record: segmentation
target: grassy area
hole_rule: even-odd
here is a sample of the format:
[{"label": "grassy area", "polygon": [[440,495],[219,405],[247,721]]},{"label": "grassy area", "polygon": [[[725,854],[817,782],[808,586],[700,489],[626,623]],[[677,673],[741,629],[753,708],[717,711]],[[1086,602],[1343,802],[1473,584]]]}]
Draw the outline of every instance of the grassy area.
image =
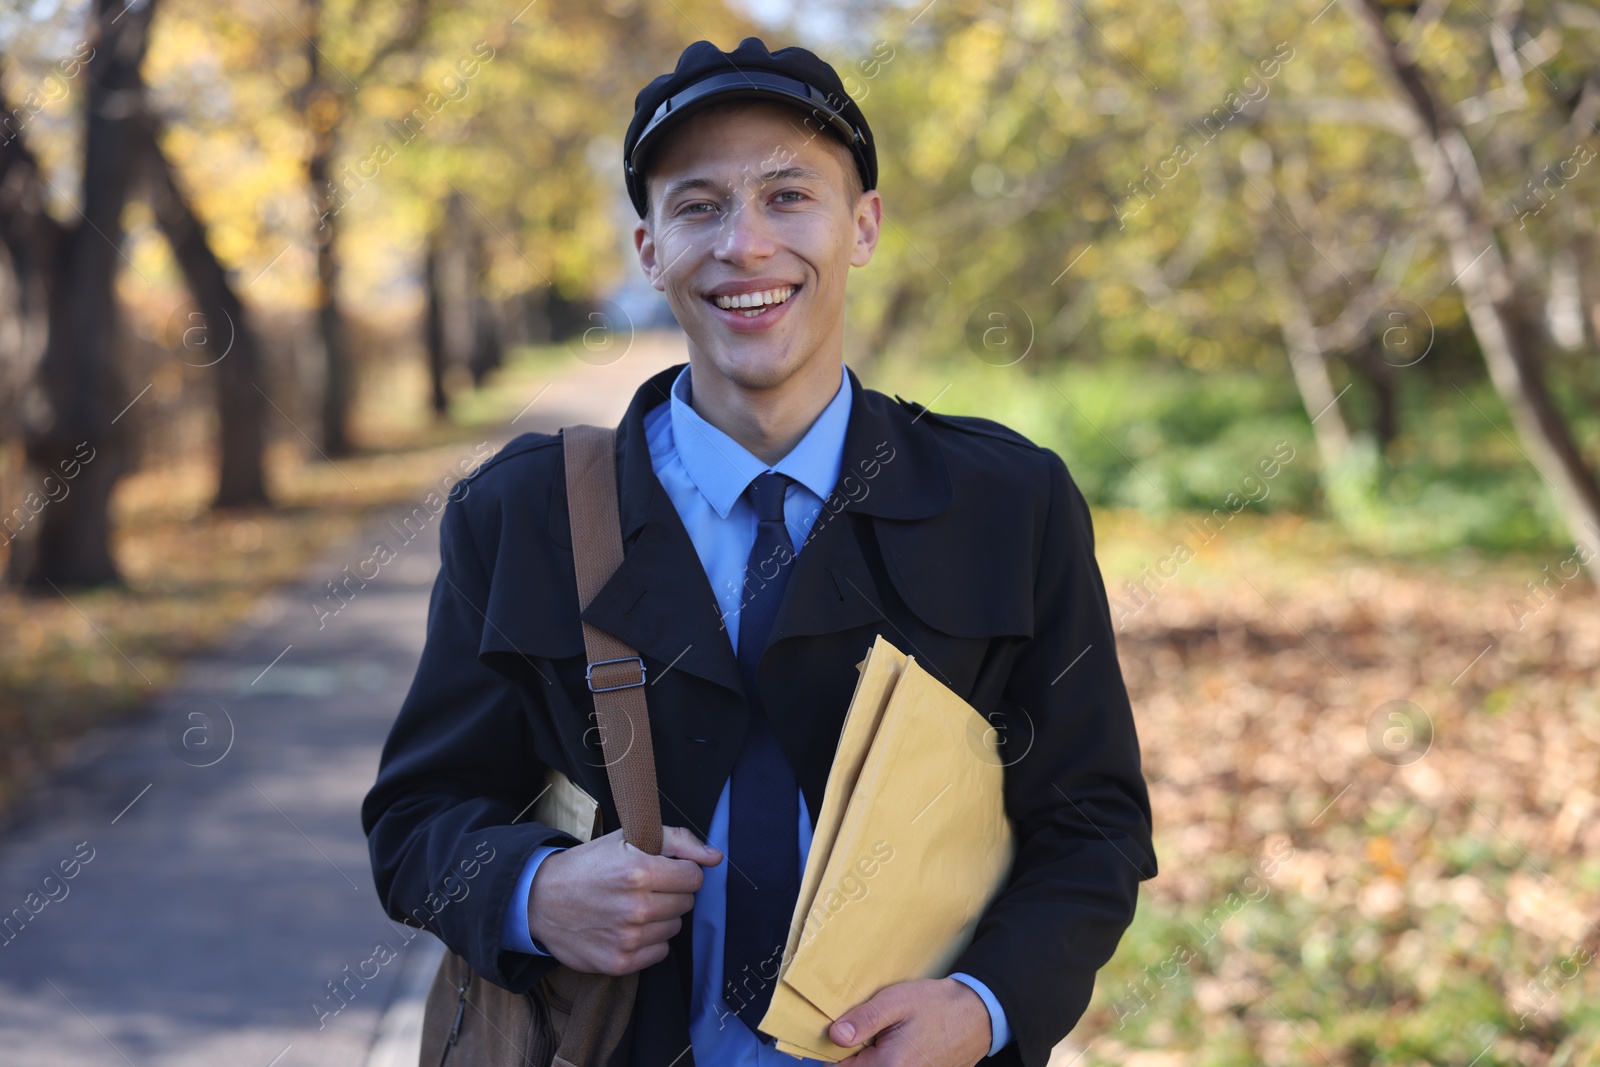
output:
[{"label": "grassy area", "polygon": [[[1336,478],[1333,499],[1322,491],[1309,422],[1286,371],[1271,376],[1241,371],[1199,373],[1179,367],[1071,363],[1035,372],[1022,364],[996,368],[973,358],[898,358],[872,368],[877,386],[952,413],[980,415],[1009,424],[1062,454],[1091,505],[1135,508],[1154,516],[1221,507],[1232,492],[1252,511],[1336,516],[1350,541],[1401,559],[1434,556],[1458,548],[1546,552],[1571,543],[1548,491],[1519,448],[1503,406],[1486,381],[1452,387],[1419,379],[1405,379],[1399,392],[1401,432],[1386,462],[1360,447]],[[1574,421],[1580,442],[1600,439],[1600,411]],[[1368,422],[1357,388],[1340,400],[1357,429]]]}]

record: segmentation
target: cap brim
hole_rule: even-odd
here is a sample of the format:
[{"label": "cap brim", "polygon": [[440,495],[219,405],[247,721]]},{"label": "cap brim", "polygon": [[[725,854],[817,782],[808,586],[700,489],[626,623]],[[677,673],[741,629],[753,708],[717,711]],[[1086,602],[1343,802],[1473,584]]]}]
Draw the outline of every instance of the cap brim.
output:
[{"label": "cap brim", "polygon": [[663,102],[639,136],[627,163],[631,175],[640,175],[649,154],[671,130],[694,113],[714,103],[737,99],[764,100],[788,105],[809,112],[836,132],[853,151],[862,140],[860,132],[834,107],[829,104],[825,95],[805,82],[765,71],[733,71],[699,81]]}]

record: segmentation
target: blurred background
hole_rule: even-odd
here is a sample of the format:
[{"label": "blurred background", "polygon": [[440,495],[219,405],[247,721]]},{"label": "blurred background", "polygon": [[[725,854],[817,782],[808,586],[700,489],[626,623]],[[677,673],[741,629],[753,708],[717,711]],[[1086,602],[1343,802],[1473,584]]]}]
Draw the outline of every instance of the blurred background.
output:
[{"label": "blurred background", "polygon": [[1060,453],[1087,499],[1152,793],[1160,868],[1085,1014],[1052,1065],[1600,1064],[1600,618],[1595,559],[1600,552],[1600,12],[1590,0],[1158,0],[931,0],[791,4],[782,0],[233,0],[2,0],[0,24],[0,977],[0,1059],[8,1063],[400,1063],[430,960],[376,906],[356,813],[419,650],[443,494],[517,432],[617,418],[637,383],[687,354],[670,312],[637,267],[619,161],[634,94],[695,39],[805,44],[833,63],[875,129],[887,223],[875,260],[853,274],[844,358],[868,386],[949,412],[997,418]]}]

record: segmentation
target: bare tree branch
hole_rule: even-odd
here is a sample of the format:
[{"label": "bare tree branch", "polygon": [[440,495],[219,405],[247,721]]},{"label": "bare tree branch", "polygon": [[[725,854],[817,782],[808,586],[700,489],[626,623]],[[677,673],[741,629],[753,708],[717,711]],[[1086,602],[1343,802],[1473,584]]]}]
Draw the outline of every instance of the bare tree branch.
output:
[{"label": "bare tree branch", "polygon": [[1460,294],[1494,386],[1505,403],[1520,437],[1533,453],[1529,460],[1552,488],[1576,540],[1600,536],[1600,481],[1580,450],[1568,424],[1549,393],[1533,342],[1536,331],[1525,322],[1517,302],[1516,284],[1504,258],[1493,223],[1494,211],[1485,203],[1472,150],[1420,67],[1399,49],[1385,22],[1386,10],[1381,0],[1345,0],[1346,6],[1367,33],[1375,60],[1397,87],[1402,101],[1416,114],[1422,131],[1410,141],[1417,167],[1439,191],[1430,217],[1448,245],[1456,274],[1452,282]]}]

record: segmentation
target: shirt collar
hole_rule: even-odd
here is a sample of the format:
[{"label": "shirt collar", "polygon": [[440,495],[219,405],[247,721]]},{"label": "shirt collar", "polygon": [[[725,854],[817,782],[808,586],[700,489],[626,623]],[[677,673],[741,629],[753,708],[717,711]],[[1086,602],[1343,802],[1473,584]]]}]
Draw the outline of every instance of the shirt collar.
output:
[{"label": "shirt collar", "polygon": [[690,366],[686,365],[674,380],[670,393],[670,416],[674,444],[681,462],[705,499],[724,518],[755,476],[769,469],[789,476],[824,500],[838,481],[852,398],[852,387],[842,364],[839,389],[794,447],[771,467],[699,415],[691,406]]}]

